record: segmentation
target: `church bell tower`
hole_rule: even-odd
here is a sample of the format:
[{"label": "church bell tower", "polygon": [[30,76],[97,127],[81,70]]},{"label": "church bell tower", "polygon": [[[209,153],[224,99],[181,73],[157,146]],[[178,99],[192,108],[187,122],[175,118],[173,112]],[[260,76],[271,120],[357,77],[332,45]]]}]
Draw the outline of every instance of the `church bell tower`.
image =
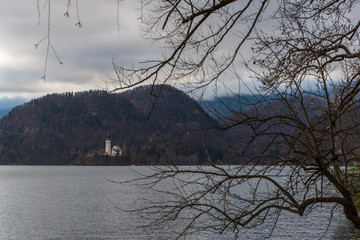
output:
[{"label": "church bell tower", "polygon": [[107,155],[111,156],[112,152],[110,151],[112,150],[111,147],[111,141],[109,133],[107,133],[107,136],[105,142],[105,155]]}]

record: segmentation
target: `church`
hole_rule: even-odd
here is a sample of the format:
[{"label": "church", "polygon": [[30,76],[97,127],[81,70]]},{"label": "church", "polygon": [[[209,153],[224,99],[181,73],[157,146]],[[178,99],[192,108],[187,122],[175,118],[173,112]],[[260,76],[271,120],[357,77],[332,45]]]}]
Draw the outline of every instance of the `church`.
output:
[{"label": "church", "polygon": [[105,155],[110,156],[121,156],[122,154],[122,150],[118,145],[114,145],[112,148],[111,143],[111,141],[109,133],[107,133],[107,136],[105,140]]}]

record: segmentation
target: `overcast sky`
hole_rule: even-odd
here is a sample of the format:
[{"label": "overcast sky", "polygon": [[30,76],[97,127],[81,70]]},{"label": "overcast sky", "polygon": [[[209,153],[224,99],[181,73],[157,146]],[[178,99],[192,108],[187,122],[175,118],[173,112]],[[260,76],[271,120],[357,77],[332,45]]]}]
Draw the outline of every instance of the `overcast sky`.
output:
[{"label": "overcast sky", "polygon": [[39,0],[40,6],[40,18],[36,0],[12,0],[1,2],[0,13],[0,98],[12,98],[21,97],[27,100],[45,95],[49,93],[58,93],[70,91],[79,91],[106,87],[102,79],[106,79],[106,74],[112,74],[112,59],[115,58],[117,62],[129,64],[157,56],[159,50],[141,38],[139,32],[138,19],[140,15],[138,1],[128,0],[120,3],[119,20],[120,32],[118,32],[117,17],[117,0],[109,0],[103,1],[93,0],[79,1],[80,15],[82,28],[75,26],[77,22],[76,1],[72,1],[69,18],[64,17],[67,7],[67,1],[63,0],[51,1],[51,42],[64,65],[60,65],[54,54],[50,51],[46,80],[42,80],[46,51],[46,42],[42,42],[36,50],[34,45],[47,35],[47,10],[43,8],[46,0]]}]

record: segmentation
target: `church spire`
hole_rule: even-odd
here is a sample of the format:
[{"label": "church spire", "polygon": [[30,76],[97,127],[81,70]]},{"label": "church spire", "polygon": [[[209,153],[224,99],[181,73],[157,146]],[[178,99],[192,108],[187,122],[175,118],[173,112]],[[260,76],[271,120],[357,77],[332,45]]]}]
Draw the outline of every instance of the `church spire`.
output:
[{"label": "church spire", "polygon": [[111,147],[111,141],[109,132],[107,132],[107,136],[105,140],[105,155],[107,155],[111,156],[112,152]]}]

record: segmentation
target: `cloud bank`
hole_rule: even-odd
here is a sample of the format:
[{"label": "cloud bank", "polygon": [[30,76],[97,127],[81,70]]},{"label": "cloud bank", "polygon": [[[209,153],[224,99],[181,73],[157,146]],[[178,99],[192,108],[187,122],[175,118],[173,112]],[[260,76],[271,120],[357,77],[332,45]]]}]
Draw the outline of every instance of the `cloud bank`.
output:
[{"label": "cloud bank", "polygon": [[[21,97],[29,99],[41,96],[49,93],[75,91],[107,87],[103,80],[107,74],[113,74],[112,63],[113,59],[122,64],[129,64],[151,58],[157,54],[158,50],[140,37],[138,1],[130,1],[120,2],[119,16],[117,9],[117,1],[79,1],[79,15],[82,27],[75,26],[78,21],[76,6],[70,6],[69,18],[63,16],[67,9],[66,1],[51,1],[50,36],[52,46],[63,64],[60,64],[55,54],[50,50],[47,68],[46,81],[40,80],[44,73],[46,54],[46,40],[41,42],[36,50],[33,44],[36,44],[47,35],[48,20],[47,1],[39,1],[39,9],[35,1],[17,0],[19,1],[3,1],[0,10],[0,27],[2,31],[0,39],[0,98],[12,98]],[[118,21],[120,30],[118,33]]]}]

